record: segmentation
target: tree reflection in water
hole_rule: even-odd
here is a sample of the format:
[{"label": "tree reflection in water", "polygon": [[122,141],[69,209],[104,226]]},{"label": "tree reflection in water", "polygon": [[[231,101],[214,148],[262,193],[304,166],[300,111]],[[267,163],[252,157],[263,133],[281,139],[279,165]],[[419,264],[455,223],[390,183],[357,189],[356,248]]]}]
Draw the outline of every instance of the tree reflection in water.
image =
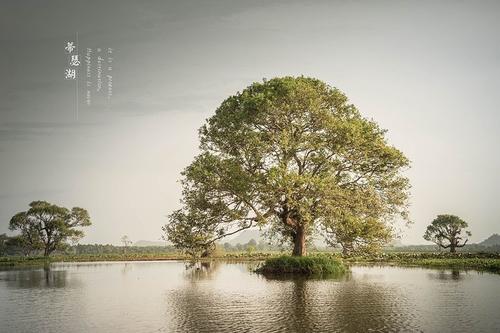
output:
[{"label": "tree reflection in water", "polygon": [[168,310],[174,322],[169,324],[180,331],[199,332],[228,332],[245,331],[268,332],[303,332],[336,331],[361,332],[369,330],[415,330],[415,319],[400,308],[411,306],[397,286],[378,285],[368,281],[352,280],[348,274],[341,277],[328,278],[266,277],[253,275],[265,288],[256,290],[246,286],[243,280],[238,288],[228,288],[228,290],[215,290],[202,281],[213,274],[212,268],[199,265],[188,269],[189,285],[182,286],[168,295]]},{"label": "tree reflection in water", "polygon": [[202,261],[200,262],[190,262],[185,265],[185,269],[184,276],[187,280],[194,282],[200,280],[213,278],[220,264],[216,261]]},{"label": "tree reflection in water", "polygon": [[6,274],[5,279],[9,287],[22,288],[20,289],[39,288],[63,288],[67,286],[67,270],[55,270],[51,269],[50,265],[46,265],[41,269],[33,270],[33,269],[10,271]]},{"label": "tree reflection in water", "polygon": [[132,264],[128,262],[124,262],[122,267],[121,270],[122,275],[127,275],[132,269]]},{"label": "tree reflection in water", "polygon": [[399,332],[499,332],[500,322],[498,315],[499,301],[498,294],[499,276],[495,274],[421,268],[379,267],[351,267],[351,274],[336,278],[272,278],[252,273],[251,264],[243,263],[207,262],[186,267],[184,263],[178,262],[74,264],[54,264],[44,269],[39,268],[0,270],[0,319],[3,331],[18,332],[45,331],[49,332],[96,331],[173,332],[340,332],[394,331]]},{"label": "tree reflection in water", "polygon": [[459,281],[463,280],[466,276],[466,272],[455,269],[447,270],[449,269],[442,269],[444,270],[435,271],[431,271],[428,275],[430,279],[434,279],[446,281]]}]

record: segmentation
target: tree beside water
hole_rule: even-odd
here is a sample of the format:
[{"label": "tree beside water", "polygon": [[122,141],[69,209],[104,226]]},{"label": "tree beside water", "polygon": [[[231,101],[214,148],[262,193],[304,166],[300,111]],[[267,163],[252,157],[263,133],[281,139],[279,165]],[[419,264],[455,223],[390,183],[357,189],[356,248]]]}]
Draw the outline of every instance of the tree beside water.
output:
[{"label": "tree beside water", "polygon": [[266,228],[272,238],[291,244],[295,256],[306,255],[306,243],[317,230],[327,231],[327,236],[334,242],[344,242],[351,252],[359,248],[372,249],[372,245],[392,237],[391,221],[397,217],[408,221],[407,209],[409,182],[402,172],[409,167],[409,161],[402,152],[387,143],[384,130],[375,122],[363,117],[342,92],[316,79],[303,77],[284,77],[253,84],[237,94],[226,99],[200,130],[200,153],[182,173],[182,208],[169,215],[169,223],[164,226],[165,237],[177,247],[192,255],[208,252],[219,239],[253,227]]},{"label": "tree beside water", "polygon": [[433,242],[442,248],[449,248],[452,253],[456,252],[456,249],[463,247],[467,244],[468,240],[467,236],[471,237],[471,232],[467,230],[468,226],[467,222],[466,222],[457,216],[453,215],[438,215],[427,228],[423,237],[427,240]]},{"label": "tree beside water", "polygon": [[84,236],[84,232],[78,228],[91,225],[89,214],[85,209],[78,207],[74,207],[70,209],[52,204],[45,201],[34,201],[29,204],[30,208],[26,211],[20,212],[14,215],[11,219],[9,225],[9,229],[13,231],[21,231],[17,238],[20,246],[29,253],[39,251],[43,251],[44,256],[48,256],[56,250],[61,249],[67,246],[69,241],[76,242]]}]

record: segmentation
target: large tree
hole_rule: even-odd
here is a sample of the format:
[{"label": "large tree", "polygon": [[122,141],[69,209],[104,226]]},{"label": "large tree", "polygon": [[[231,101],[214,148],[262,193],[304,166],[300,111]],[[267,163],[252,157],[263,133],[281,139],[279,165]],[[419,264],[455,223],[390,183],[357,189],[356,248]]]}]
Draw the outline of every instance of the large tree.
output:
[{"label": "large tree", "polygon": [[355,215],[362,221],[375,220],[386,224],[398,215],[407,220],[408,180],[401,173],[409,164],[408,159],[397,149],[387,143],[384,131],[374,121],[363,118],[342,92],[316,79],[303,77],[283,77],[256,83],[224,101],[200,131],[200,153],[183,172],[183,207],[170,215],[168,224],[163,228],[168,239],[175,245],[191,254],[206,251],[219,238],[256,226],[275,231],[277,235],[293,244],[293,256],[306,255],[306,240],[320,226],[335,227],[335,223],[349,215]]},{"label": "large tree", "polygon": [[83,231],[76,228],[92,225],[87,210],[78,207],[74,207],[70,210],[44,201],[34,201],[29,204],[30,208],[26,211],[18,213],[11,218],[9,226],[9,230],[16,230],[20,231],[20,238],[22,245],[31,251],[36,250],[43,250],[44,256],[48,256],[57,249],[60,249],[66,246],[68,240],[76,241],[85,235]]},{"label": "large tree", "polygon": [[423,238],[434,243],[443,248],[449,248],[451,253],[455,253],[457,248],[464,247],[468,240],[465,236],[471,236],[471,232],[465,229],[469,226],[466,222],[457,216],[453,215],[438,215],[427,228]]}]

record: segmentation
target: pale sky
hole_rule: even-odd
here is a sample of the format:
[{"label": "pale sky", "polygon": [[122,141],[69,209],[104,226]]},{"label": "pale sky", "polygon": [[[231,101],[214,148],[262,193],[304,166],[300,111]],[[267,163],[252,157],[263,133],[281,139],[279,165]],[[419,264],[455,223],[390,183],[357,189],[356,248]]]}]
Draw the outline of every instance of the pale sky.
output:
[{"label": "pale sky", "polygon": [[[425,228],[438,213],[457,214],[469,223],[473,242],[481,241],[493,233],[500,233],[500,109],[500,1],[271,1],[41,1],[3,0],[0,6],[0,233],[7,231],[10,217],[34,200],[45,200],[68,207],[80,206],[89,210],[93,223],[82,243],[118,243],[122,235],[127,234],[133,240],[158,240],[167,215],[179,206],[180,192],[179,173],[196,156],[198,144],[197,130],[225,98],[264,78],[289,75],[302,75],[316,77],[342,90],[366,117],[372,118],[388,131],[388,140],[412,160],[412,169],[407,173],[412,183],[411,212],[412,226],[404,230],[403,244],[425,243],[422,238]],[[65,42],[75,40],[77,32],[80,57],[87,48],[113,48],[113,95],[109,104],[95,92],[92,106],[86,106],[84,64],[80,65],[78,120],[76,113],[76,89],[74,81],[63,79],[68,57],[64,50]]]}]

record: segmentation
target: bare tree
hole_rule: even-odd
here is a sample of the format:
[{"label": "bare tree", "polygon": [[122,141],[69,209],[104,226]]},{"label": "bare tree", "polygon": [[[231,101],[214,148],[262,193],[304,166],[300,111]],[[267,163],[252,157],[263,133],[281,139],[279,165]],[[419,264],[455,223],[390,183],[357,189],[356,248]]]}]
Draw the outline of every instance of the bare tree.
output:
[{"label": "bare tree", "polygon": [[123,243],[124,247],[124,252],[128,251],[127,250],[127,247],[132,244],[132,242],[127,235],[123,235],[121,238],[121,242]]}]

